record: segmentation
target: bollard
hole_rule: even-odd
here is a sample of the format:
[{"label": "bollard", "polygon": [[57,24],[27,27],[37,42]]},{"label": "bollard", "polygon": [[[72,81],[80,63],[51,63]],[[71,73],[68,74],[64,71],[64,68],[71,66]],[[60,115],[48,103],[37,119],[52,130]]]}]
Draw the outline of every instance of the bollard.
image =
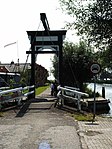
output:
[{"label": "bollard", "polygon": [[105,98],[105,87],[102,87],[102,97]]}]

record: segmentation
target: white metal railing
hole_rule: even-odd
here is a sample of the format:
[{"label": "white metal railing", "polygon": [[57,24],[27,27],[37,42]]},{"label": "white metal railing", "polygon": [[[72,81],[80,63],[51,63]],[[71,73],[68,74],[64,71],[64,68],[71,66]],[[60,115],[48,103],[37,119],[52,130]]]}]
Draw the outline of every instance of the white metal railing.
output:
[{"label": "white metal railing", "polygon": [[[33,91],[28,91],[29,89],[34,88],[34,85],[30,86],[22,87],[11,89],[0,91],[0,108],[2,103],[6,103],[12,101],[17,101],[18,103],[19,105],[20,103],[23,98],[23,97],[27,97],[29,95],[34,93],[34,89]],[[25,91],[26,89],[26,93]]]},{"label": "white metal railing", "polygon": [[65,86],[64,87],[66,88],[79,91],[80,89],[75,87]]},{"label": "white metal railing", "polygon": [[[30,91],[26,93],[24,93],[24,96],[27,97],[29,95],[34,93],[34,89],[33,91]],[[33,85],[31,86],[27,86],[22,89],[25,90],[30,89],[36,87]]]},{"label": "white metal railing", "polygon": [[11,87],[0,87],[0,91],[1,90],[9,89]]},{"label": "white metal railing", "polygon": [[0,92],[0,96],[4,94],[7,94],[13,92],[13,93],[16,92],[23,90],[23,88],[21,87],[17,88],[8,90],[5,90]]},{"label": "white metal railing", "polygon": [[60,87],[59,85],[58,89],[59,91],[57,95],[58,98],[61,98],[61,103],[63,106],[64,102],[64,97],[68,100],[75,100],[73,101],[77,102],[78,108],[78,110],[81,110],[81,104],[80,100],[81,102],[81,97],[84,96],[89,96],[87,93],[81,92],[70,88],[73,88],[71,87],[66,86],[68,87]]},{"label": "white metal railing", "polygon": [[34,85],[30,86],[27,86],[22,89],[24,90],[34,88]]}]

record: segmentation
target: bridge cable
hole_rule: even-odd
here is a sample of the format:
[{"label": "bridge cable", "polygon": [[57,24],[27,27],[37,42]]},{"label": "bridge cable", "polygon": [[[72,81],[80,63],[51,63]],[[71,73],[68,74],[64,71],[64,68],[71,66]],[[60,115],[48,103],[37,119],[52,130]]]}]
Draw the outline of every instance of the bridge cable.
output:
[{"label": "bridge cable", "polygon": [[[74,80],[76,84],[76,87],[80,88],[79,87],[79,86],[75,75],[72,67],[70,61],[68,57],[67,58],[67,59],[69,66],[71,70],[71,72],[73,76]],[[67,55],[66,51],[64,49],[64,54]]]},{"label": "bridge cable", "polygon": [[[32,45],[33,44],[38,31],[40,26],[41,21],[40,21],[36,32],[34,37],[32,41]],[[27,62],[28,62],[29,54],[28,54],[24,65],[22,73],[23,72],[24,73]],[[31,51],[31,47],[30,46],[29,51]]]},{"label": "bridge cable", "polygon": [[[76,83],[76,84],[78,88],[77,80],[74,73],[70,62],[68,58],[68,63],[70,67],[74,80]],[[52,42],[50,35],[50,33],[47,29],[47,32],[49,36],[50,42],[51,40],[52,45],[54,45],[53,40]],[[63,52],[67,55],[65,51]]]}]

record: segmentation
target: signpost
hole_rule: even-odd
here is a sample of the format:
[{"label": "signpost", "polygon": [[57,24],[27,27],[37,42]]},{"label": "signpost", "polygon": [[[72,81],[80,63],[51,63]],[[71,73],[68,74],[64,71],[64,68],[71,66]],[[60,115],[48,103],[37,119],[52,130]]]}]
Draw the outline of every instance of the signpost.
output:
[{"label": "signpost", "polygon": [[95,121],[96,107],[96,74],[97,74],[101,71],[101,67],[100,64],[96,63],[93,63],[90,68],[91,72],[95,75],[93,76],[94,82],[94,101],[93,114],[93,123]]},{"label": "signpost", "polygon": [[97,74],[101,71],[101,67],[100,64],[96,63],[93,63],[90,68],[90,69],[93,74]]}]

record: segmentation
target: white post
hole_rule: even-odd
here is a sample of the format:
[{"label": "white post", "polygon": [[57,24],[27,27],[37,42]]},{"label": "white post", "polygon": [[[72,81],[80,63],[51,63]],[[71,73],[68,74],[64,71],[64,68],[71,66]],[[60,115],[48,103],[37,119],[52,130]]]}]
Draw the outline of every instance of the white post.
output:
[{"label": "white post", "polygon": [[78,99],[77,102],[78,106],[78,110],[81,111],[81,106],[80,101],[81,95],[79,94],[77,95]]}]

